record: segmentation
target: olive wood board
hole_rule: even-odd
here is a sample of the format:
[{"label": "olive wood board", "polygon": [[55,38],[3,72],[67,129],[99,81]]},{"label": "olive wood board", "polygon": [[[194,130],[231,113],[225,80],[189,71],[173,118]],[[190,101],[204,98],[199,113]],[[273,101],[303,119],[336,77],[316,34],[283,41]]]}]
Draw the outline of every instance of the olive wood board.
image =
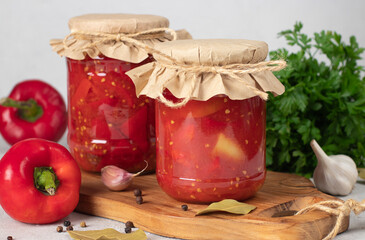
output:
[{"label": "olive wood board", "polygon": [[[194,204],[188,203],[189,211],[183,211],[181,207],[183,203],[173,199],[164,193],[159,186],[154,174],[135,177],[132,185],[125,190],[120,192],[109,191],[102,183],[99,174],[83,172],[79,203],[75,211],[125,222],[132,221],[136,227],[149,232],[163,236],[186,239],[289,239],[321,239],[329,233],[335,224],[336,217],[317,210],[311,211],[301,215],[278,217],[272,216],[293,212],[323,200],[340,200],[334,197],[325,194],[317,190],[309,179],[292,174],[267,171],[266,183],[255,196],[243,202],[256,206],[257,208],[247,215],[238,215],[226,213],[215,213],[207,215],[195,216],[198,211],[206,208],[209,204]],[[144,202],[140,205],[136,203],[134,192],[136,188],[141,188]],[[349,223],[349,217],[342,223],[340,232],[346,231]]]}]

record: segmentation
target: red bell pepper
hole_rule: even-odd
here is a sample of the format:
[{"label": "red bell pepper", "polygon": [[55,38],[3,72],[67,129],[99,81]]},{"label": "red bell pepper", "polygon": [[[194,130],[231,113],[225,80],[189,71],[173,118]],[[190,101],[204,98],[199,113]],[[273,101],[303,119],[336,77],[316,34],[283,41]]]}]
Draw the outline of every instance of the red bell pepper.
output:
[{"label": "red bell pepper", "polygon": [[48,84],[39,80],[26,80],[16,85],[13,89],[8,97],[0,101],[0,131],[5,140],[10,144],[13,144],[21,140],[28,138],[41,138],[53,141],[57,141],[61,138],[65,131],[67,126],[67,115],[65,103],[62,97],[58,91]]},{"label": "red bell pepper", "polygon": [[81,183],[81,172],[76,162],[66,148],[57,143],[42,139],[27,139],[14,144],[0,160],[0,204],[8,215],[19,221],[27,223],[42,224],[54,222],[66,217],[74,210],[79,200],[79,191]]}]

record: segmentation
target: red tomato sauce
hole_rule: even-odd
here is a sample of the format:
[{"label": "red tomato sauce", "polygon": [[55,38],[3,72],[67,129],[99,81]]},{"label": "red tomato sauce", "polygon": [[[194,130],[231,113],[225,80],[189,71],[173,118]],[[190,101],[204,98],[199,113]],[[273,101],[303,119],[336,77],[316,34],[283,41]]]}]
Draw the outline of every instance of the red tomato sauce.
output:
[{"label": "red tomato sauce", "polygon": [[68,143],[72,154],[82,169],[97,172],[107,165],[114,165],[131,172],[137,172],[146,166],[144,160],[148,161],[149,167],[146,171],[155,169],[155,157],[154,100],[146,97],[136,98],[134,82],[124,73],[153,59],[148,57],[143,63],[135,64],[101,56],[97,59],[92,59],[88,57],[83,60],[75,60],[67,58],[68,76]]},{"label": "red tomato sauce", "polygon": [[189,101],[184,107],[175,109],[156,101],[156,127],[157,165],[156,172],[158,183],[167,194],[180,201],[198,203],[206,203],[229,199],[243,200],[252,196],[260,189],[264,182],[266,173],[265,162],[265,147],[266,107],[265,102],[258,97],[242,100],[232,100],[224,96],[217,96],[205,101]]}]

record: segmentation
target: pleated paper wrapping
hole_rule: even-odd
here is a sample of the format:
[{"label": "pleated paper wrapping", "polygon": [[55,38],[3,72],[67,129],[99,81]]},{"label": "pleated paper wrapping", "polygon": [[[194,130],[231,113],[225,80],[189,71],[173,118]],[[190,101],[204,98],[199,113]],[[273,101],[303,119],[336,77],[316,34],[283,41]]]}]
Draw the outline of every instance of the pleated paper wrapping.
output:
[{"label": "pleated paper wrapping", "polygon": [[267,92],[271,92],[275,95],[281,95],[285,90],[285,88],[272,72],[282,69],[286,63],[282,61],[264,62],[268,52],[268,47],[266,43],[261,41],[243,40],[209,39],[211,40],[181,40],[156,44],[155,46],[156,51],[153,55],[156,61],[131,70],[127,73],[135,83],[137,96],[142,95],[146,95],[152,98],[160,98],[164,89],[168,89],[175,97],[185,99],[199,100],[204,101],[214,96],[223,94],[234,100],[240,100],[250,98],[259,95],[264,98]]},{"label": "pleated paper wrapping", "polygon": [[[69,19],[69,27],[71,31],[70,35],[63,39],[54,39],[50,41],[53,51],[57,52],[60,56],[64,56],[76,60],[83,60],[87,55],[92,58],[96,58],[100,55],[128,62],[137,63],[141,62],[148,57],[148,50],[142,47],[134,45],[132,41],[128,41],[128,38],[139,41],[141,43],[151,47],[158,43],[172,40],[173,36],[168,28],[169,24],[168,19],[160,16],[148,15],[126,14],[88,14]],[[184,30],[176,31],[178,39],[191,38],[190,34]],[[119,38],[124,36],[124,39]]]}]

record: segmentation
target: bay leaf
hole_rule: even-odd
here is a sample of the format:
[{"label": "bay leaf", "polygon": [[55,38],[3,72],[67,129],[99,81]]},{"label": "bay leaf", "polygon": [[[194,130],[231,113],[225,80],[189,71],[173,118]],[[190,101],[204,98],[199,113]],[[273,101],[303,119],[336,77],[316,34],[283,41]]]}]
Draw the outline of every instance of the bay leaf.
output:
[{"label": "bay leaf", "polygon": [[236,214],[240,214],[242,215],[247,214],[256,208],[255,206],[240,202],[237,201],[232,199],[226,199],[219,202],[217,202],[210,204],[207,208],[196,213],[196,216],[209,213],[216,212],[226,212]]},{"label": "bay leaf", "polygon": [[131,233],[125,234],[111,228],[106,228],[108,229],[99,230],[77,231],[68,231],[70,237],[76,240],[145,240],[148,238],[147,237],[143,230],[139,229],[138,230]]}]

